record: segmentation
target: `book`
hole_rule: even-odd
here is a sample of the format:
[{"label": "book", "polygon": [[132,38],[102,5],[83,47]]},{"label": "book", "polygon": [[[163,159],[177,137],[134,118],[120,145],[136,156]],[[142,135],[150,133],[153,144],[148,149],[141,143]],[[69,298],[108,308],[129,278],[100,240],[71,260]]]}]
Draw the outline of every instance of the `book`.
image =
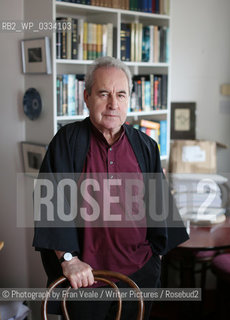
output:
[{"label": "book", "polygon": [[83,24],[83,59],[86,60],[87,60],[88,52],[88,24],[89,23],[85,22]]},{"label": "book", "polygon": [[107,45],[108,39],[108,30],[107,25],[103,24],[102,27],[102,56],[107,56],[107,49],[108,43]]},{"label": "book", "polygon": [[74,59],[78,59],[78,20],[73,18],[72,21],[72,57],[70,58]]},{"label": "book", "polygon": [[102,55],[102,24],[97,24],[96,37],[96,58],[101,57]]},{"label": "book", "polygon": [[65,115],[63,116],[68,115],[68,76],[67,74],[63,74],[62,79],[63,86],[62,87],[62,114]]},{"label": "book", "polygon": [[67,22],[67,18],[65,17],[57,17],[56,19],[57,23],[57,27],[58,31],[56,37],[56,44],[58,52],[58,60],[59,58],[63,59],[67,59],[67,32],[65,26],[65,25]]},{"label": "book", "polygon": [[82,19],[78,19],[78,60],[83,60],[83,55],[84,39],[84,20]]},{"label": "book", "polygon": [[162,75],[161,88],[161,109],[167,109],[168,99],[167,97],[168,93],[168,78],[167,74],[163,74],[165,75]]},{"label": "book", "polygon": [[148,128],[153,129],[159,130],[160,128],[160,124],[159,122],[143,119],[141,119],[140,124],[140,126]]},{"label": "book", "polygon": [[108,33],[107,48],[107,55],[109,56],[113,56],[113,25],[112,23],[108,23],[107,26]]},{"label": "book", "polygon": [[93,40],[94,28],[94,24],[92,23],[88,23],[87,36],[87,60],[93,60],[94,55],[93,52]]},{"label": "book", "polygon": [[167,154],[167,120],[160,120],[160,142],[159,140],[160,146],[160,155],[162,156],[166,156]]},{"label": "book", "polygon": [[62,93],[63,95],[63,88],[62,75],[57,75],[56,86],[56,95],[57,103],[56,101],[57,105],[57,116],[62,116],[63,114],[62,102],[63,100]]},{"label": "book", "polygon": [[67,82],[68,80],[67,87],[67,100],[68,108],[67,106],[68,111],[68,115],[71,116],[76,115],[75,98],[75,74],[68,74],[67,77]]},{"label": "book", "polygon": [[143,28],[143,32],[142,49],[142,61],[145,62],[149,62],[150,60],[150,27],[148,26],[144,26]]},{"label": "book", "polygon": [[136,59],[135,54],[135,23],[131,23],[131,60],[133,63]]},{"label": "book", "polygon": [[131,32],[131,27],[130,23],[121,23],[120,38],[120,49],[121,51],[120,56],[122,61],[130,61],[131,55],[131,51],[130,53],[131,48],[130,44],[131,40],[130,36]]},{"label": "book", "polygon": [[[72,57],[72,33],[70,29],[69,31],[67,27],[65,31],[66,33],[66,49],[67,47],[66,56],[67,59],[71,59]],[[67,19],[66,17],[67,25],[72,25],[72,19],[71,17],[67,17]]]},{"label": "book", "polygon": [[[61,59],[62,57],[62,35],[61,26],[59,31],[59,27],[57,23],[57,25],[56,40],[56,57],[57,59]],[[61,19],[62,18],[57,18],[57,22]]]}]

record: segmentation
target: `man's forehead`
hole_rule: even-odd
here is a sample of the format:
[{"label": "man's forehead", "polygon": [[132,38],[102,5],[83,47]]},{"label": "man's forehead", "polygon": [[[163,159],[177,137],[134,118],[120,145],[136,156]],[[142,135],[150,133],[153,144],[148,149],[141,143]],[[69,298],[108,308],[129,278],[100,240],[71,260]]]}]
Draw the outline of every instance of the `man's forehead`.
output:
[{"label": "man's forehead", "polygon": [[[109,87],[112,85],[116,85],[116,87],[121,87],[119,88],[124,89],[124,86],[127,86],[128,89],[128,80],[123,70],[110,67],[112,68],[100,68],[95,71],[94,76],[94,85],[95,83],[97,87],[105,87],[103,88]],[[117,74],[116,76],[114,75]],[[119,76],[118,74],[119,72]]]}]

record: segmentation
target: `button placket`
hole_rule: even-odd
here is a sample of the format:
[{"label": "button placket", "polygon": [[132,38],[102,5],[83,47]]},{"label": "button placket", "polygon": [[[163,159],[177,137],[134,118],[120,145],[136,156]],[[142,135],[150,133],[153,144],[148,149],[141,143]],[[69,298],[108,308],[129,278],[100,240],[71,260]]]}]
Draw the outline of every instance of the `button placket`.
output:
[{"label": "button placket", "polygon": [[114,156],[113,149],[111,146],[108,150],[108,171],[110,179],[113,179],[114,177],[114,173],[113,175],[114,170],[114,166],[113,168],[114,162],[114,158],[113,160]]}]

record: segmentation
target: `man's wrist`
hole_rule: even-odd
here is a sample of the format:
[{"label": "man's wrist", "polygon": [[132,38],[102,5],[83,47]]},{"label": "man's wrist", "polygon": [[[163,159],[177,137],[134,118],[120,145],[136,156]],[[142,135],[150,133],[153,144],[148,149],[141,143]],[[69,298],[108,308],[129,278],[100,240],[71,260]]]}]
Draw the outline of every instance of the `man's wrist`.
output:
[{"label": "man's wrist", "polygon": [[69,262],[70,261],[74,258],[73,257],[79,256],[78,255],[78,253],[76,252],[64,252],[64,253],[59,259],[58,257],[60,264],[65,261]]}]

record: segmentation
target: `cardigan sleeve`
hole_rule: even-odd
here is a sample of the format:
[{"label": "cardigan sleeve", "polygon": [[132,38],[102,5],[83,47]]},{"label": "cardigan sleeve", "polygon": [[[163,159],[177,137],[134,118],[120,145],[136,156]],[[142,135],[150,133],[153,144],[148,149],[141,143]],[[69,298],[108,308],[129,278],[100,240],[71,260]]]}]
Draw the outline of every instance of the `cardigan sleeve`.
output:
[{"label": "cardigan sleeve", "polygon": [[[80,253],[80,249],[76,223],[74,219],[70,221],[63,221],[57,214],[57,186],[59,181],[64,178],[76,178],[75,171],[83,166],[86,151],[80,142],[79,132],[83,126],[83,131],[87,131],[87,124],[85,120],[86,125],[77,124],[76,123],[65,126],[59,130],[49,145],[47,152],[42,163],[38,178],[47,180],[52,184],[54,190],[52,199],[53,213],[54,217],[53,221],[48,220],[47,208],[45,206],[41,206],[40,220],[35,222],[33,245],[37,250],[49,249],[53,250],[70,251],[76,251]],[[65,196],[64,207],[68,213],[69,204]],[[44,186],[41,190],[41,196],[43,196],[47,191]],[[79,146],[76,148],[76,143]]]}]

